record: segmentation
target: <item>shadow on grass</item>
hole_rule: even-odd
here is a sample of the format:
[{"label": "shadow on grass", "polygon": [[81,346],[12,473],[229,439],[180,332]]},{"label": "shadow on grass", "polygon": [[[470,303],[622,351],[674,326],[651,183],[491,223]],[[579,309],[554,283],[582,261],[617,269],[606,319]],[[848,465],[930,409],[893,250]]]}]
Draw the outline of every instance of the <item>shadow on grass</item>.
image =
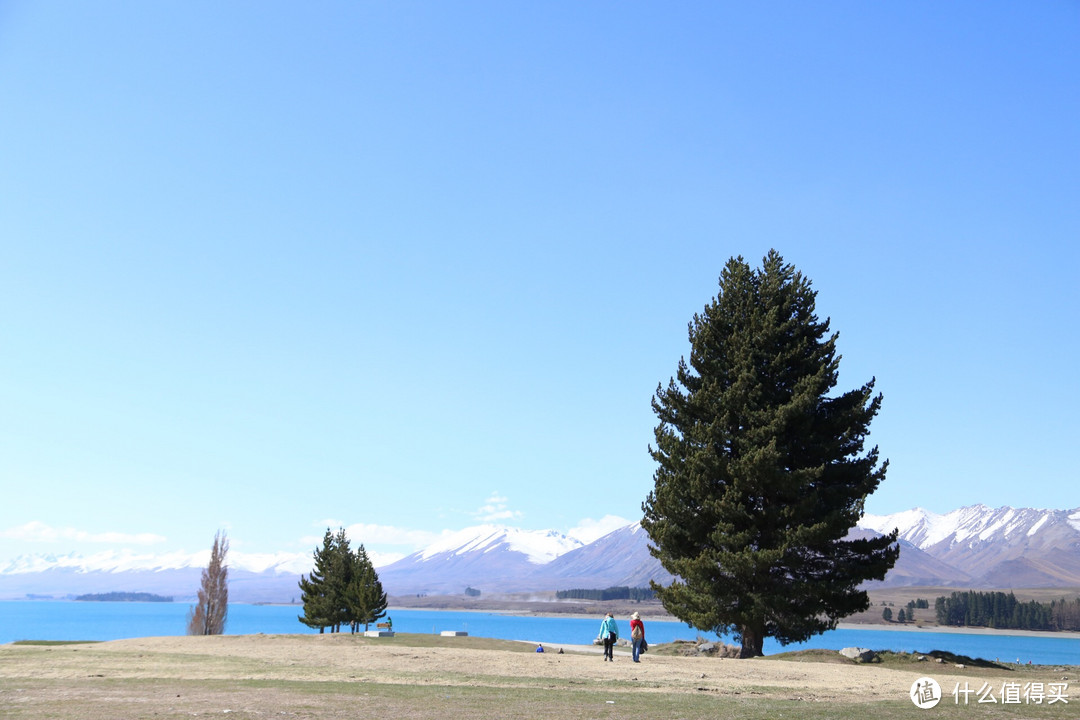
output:
[{"label": "shadow on grass", "polygon": [[961,664],[971,667],[985,668],[999,670],[1012,670],[1013,668],[993,661],[989,661],[981,658],[972,658],[968,656],[952,653],[947,651],[933,650],[923,654],[929,658],[940,659],[946,663]]}]

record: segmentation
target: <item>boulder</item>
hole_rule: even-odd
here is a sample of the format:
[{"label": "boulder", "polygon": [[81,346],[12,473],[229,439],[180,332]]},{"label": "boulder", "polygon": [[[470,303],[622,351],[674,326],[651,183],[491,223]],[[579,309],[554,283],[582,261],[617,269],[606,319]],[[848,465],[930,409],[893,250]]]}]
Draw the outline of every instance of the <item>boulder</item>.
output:
[{"label": "boulder", "polygon": [[877,659],[876,653],[870,649],[855,647],[848,647],[839,651],[841,655],[860,662],[872,662]]}]

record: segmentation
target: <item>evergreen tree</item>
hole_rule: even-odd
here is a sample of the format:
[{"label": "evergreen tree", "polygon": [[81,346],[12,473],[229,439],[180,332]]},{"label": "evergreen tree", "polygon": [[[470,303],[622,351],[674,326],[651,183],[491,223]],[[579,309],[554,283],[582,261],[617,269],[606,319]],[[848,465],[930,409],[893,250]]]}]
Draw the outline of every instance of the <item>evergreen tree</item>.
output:
[{"label": "evergreen tree", "polygon": [[354,633],[362,623],[366,632],[369,626],[385,615],[388,600],[374,567],[367,554],[363,544],[351,555],[351,577],[345,593],[345,601],[348,619]]},{"label": "evergreen tree", "polygon": [[326,529],[322,547],[315,550],[313,555],[314,567],[308,576],[301,576],[299,583],[304,612],[297,618],[308,627],[318,628],[322,634],[328,626],[333,631],[339,597],[335,589],[336,541],[329,528]]},{"label": "evergreen tree", "polygon": [[353,555],[344,528],[339,528],[333,542],[331,573],[329,580],[332,612],[331,617],[334,632],[340,631],[342,624],[349,623],[351,619],[348,603],[348,589],[353,579]]},{"label": "evergreen tree", "polygon": [[720,294],[689,323],[690,360],[683,359],[666,389],[659,385],[651,405],[659,420],[650,454],[657,463],[653,489],[643,505],[643,524],[654,545],[652,552],[676,578],[668,588],[653,586],[669,612],[697,629],[733,633],[742,642],[741,656],[761,656],[764,638],[770,635],[786,645],[835,627],[838,619],[867,608],[870,600],[858,584],[883,577],[898,557],[896,533],[868,540],[846,537],[862,515],[864,500],[883,480],[888,461],[878,467],[878,448],[863,451],[870,422],[879,410],[882,396],[873,394],[874,380],[854,390],[830,397],[838,376],[837,336],[815,316],[815,294],[809,281],[772,250],[759,270],[752,270],[740,257],[729,260],[720,278]]},{"label": "evergreen tree", "polygon": [[883,619],[887,622],[892,622],[893,618],[893,613],[891,608],[886,607],[882,612]]},{"label": "evergreen tree", "polygon": [[948,607],[946,599],[944,596],[940,596],[935,599],[935,615],[937,623],[942,625],[949,624],[949,618]]},{"label": "evergreen tree", "polygon": [[347,623],[354,634],[362,624],[366,628],[385,614],[388,600],[374,567],[362,544],[354,553],[350,547],[350,542],[343,528],[335,534],[328,528],[325,533],[322,546],[314,551],[314,567],[310,575],[301,577],[299,583],[304,612],[298,620],[311,627],[318,627],[321,634],[328,627],[332,633],[337,632]]},{"label": "evergreen tree", "polygon": [[226,562],[228,543],[226,535],[219,531],[215,536],[208,566],[202,571],[200,588],[197,593],[197,604],[190,609],[188,617],[188,626],[187,631],[189,635],[216,635],[224,632],[228,611],[228,568]]}]

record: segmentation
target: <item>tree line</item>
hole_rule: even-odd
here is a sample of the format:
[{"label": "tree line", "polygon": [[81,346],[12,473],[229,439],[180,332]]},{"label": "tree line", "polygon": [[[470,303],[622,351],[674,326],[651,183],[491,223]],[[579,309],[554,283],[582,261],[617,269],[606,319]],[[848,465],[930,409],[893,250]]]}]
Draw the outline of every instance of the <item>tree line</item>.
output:
[{"label": "tree line", "polygon": [[163,596],[151,593],[143,592],[109,592],[96,594],[95,593],[79,595],[73,599],[77,601],[121,602],[163,602],[170,603],[174,601],[173,596]]},{"label": "tree line", "polygon": [[580,589],[560,590],[556,592],[556,599],[580,599],[600,601],[623,600],[641,601],[654,599],[656,596],[654,591],[649,588],[633,588],[626,586],[620,586],[603,589]]},{"label": "tree line", "polygon": [[[909,601],[906,606],[906,610],[901,608],[895,618],[896,622],[900,623],[915,622],[915,609],[929,609],[929,604],[928,600],[921,598]],[[885,607],[882,613],[883,619],[887,622],[894,622],[894,617],[893,610],[889,607]],[[882,605],[887,604],[883,601]]]},{"label": "tree line", "polygon": [[298,617],[301,622],[324,633],[327,628],[332,632],[339,632],[344,624],[355,634],[362,624],[365,630],[385,614],[387,606],[387,598],[377,574],[362,544],[353,551],[343,528],[335,534],[327,527],[322,546],[314,551],[314,567],[309,575],[301,577],[299,584],[304,613]]},{"label": "tree line", "polygon": [[1045,603],[1033,600],[1026,602],[1019,601],[1013,593],[964,591],[952,593],[949,597],[941,596],[935,600],[935,612],[938,623],[943,625],[988,627],[1004,629],[1079,631],[1080,627],[1080,597],[1070,600],[1064,598]]}]

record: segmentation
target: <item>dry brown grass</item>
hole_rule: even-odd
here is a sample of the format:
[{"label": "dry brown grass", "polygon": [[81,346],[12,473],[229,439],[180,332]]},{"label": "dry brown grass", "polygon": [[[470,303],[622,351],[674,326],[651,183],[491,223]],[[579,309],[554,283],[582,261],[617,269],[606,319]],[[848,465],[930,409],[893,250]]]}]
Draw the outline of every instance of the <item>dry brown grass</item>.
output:
[{"label": "dry brown grass", "polygon": [[[257,635],[134,639],[94,644],[0,646],[0,716],[7,718],[82,718],[86,720],[212,716],[234,718],[410,718],[595,717],[732,718],[927,717],[907,699],[913,680],[928,673],[945,686],[968,671],[954,668],[858,665],[846,662],[788,662],[777,659],[740,660],[649,655],[638,665],[621,653],[615,663],[606,663],[590,648],[567,647],[563,655],[555,645],[540,655],[528,645],[494,640],[405,635],[381,639],[340,635]],[[938,707],[936,716],[1077,717],[1068,707]]]}]

